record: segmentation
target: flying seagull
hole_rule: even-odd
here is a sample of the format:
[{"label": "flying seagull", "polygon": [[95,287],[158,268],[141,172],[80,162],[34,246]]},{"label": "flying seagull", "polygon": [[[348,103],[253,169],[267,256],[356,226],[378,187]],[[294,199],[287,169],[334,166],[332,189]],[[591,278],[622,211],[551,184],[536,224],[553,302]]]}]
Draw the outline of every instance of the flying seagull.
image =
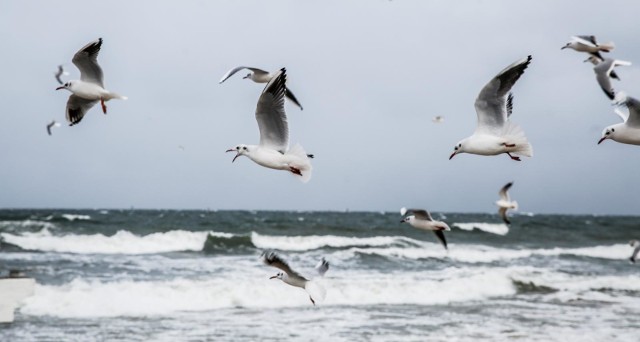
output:
[{"label": "flying seagull", "polygon": [[[290,267],[280,256],[273,252],[266,252],[262,254],[263,262],[267,265],[275,267],[284,272],[279,272],[274,276],[270,277],[270,279],[280,279],[286,284],[304,289],[307,293],[313,305],[318,301],[324,300],[326,292],[322,286],[314,281],[306,278],[291,269]],[[329,268],[329,263],[324,258],[315,266],[315,268],[319,276],[323,276]]]},{"label": "flying seagull", "polygon": [[51,132],[52,127],[59,127],[61,126],[60,123],[59,123],[54,120],[53,121],[52,121],[46,126],[48,135],[52,135],[52,130]]},{"label": "flying seagull", "polygon": [[249,145],[241,144],[225,151],[237,153],[232,162],[240,156],[245,156],[261,166],[278,170],[284,170],[300,177],[301,181],[308,182],[311,176],[312,167],[310,160],[311,155],[307,155],[303,148],[298,143],[289,149],[288,125],[284,107],[284,95],[286,91],[286,71],[283,67],[268,83],[259,98],[255,114],[260,133],[260,145]]},{"label": "flying seagull", "polygon": [[630,66],[631,62],[624,61],[611,59],[607,58],[600,63],[595,65],[593,69],[596,75],[596,79],[601,88],[609,99],[612,100],[615,98],[615,92],[611,84],[611,74],[615,66]]},{"label": "flying seagull", "polygon": [[412,214],[403,218],[400,222],[403,223],[409,223],[412,227],[424,230],[433,231],[436,236],[441,242],[445,249],[448,249],[446,240],[443,231],[450,231],[450,227],[444,222],[434,220],[429,212],[425,210],[419,209],[411,209],[401,208],[401,215]]},{"label": "flying seagull", "polygon": [[[223,76],[219,82],[221,84],[236,73],[241,70],[246,69],[252,71],[242,78],[245,79],[250,79],[256,83],[268,83],[275,75],[259,68],[240,66],[230,70]],[[291,101],[302,110],[304,109],[295,96],[287,86],[285,96]]]},{"label": "flying seagull", "polygon": [[508,191],[513,184],[513,182],[509,182],[500,189],[499,193],[500,199],[495,203],[499,208],[499,213],[501,217],[506,224],[510,224],[507,214],[507,210],[512,209],[517,210],[519,204],[515,201],[511,201],[509,196]]},{"label": "flying seagull", "polygon": [[640,101],[632,97],[628,96],[623,92],[619,92],[614,99],[614,105],[626,106],[627,110],[627,114],[617,108],[613,111],[622,118],[623,122],[609,126],[604,129],[601,137],[597,144],[599,144],[608,139],[610,139],[623,144],[640,145]]},{"label": "flying seagull", "polygon": [[65,75],[63,76],[69,75],[69,73],[65,71],[64,70],[63,65],[59,65],[58,68],[57,72],[55,73],[55,77],[58,83],[60,84],[64,84],[64,83],[61,78],[61,76]]},{"label": "flying seagull", "polygon": [[594,35],[589,35],[591,36],[583,35],[581,36],[574,36],[570,37],[571,40],[564,46],[560,49],[570,48],[576,51],[589,53],[590,55],[598,58],[602,60],[603,58],[600,53],[600,51],[605,52],[609,52],[615,48],[615,46],[613,42],[602,44],[598,44]]},{"label": "flying seagull", "polygon": [[444,122],[444,118],[441,116],[437,116],[432,119],[432,122],[436,123],[440,123]]},{"label": "flying seagull", "polygon": [[127,98],[104,89],[103,76],[103,72],[97,61],[98,54],[102,44],[102,38],[99,39],[86,45],[75,54],[72,61],[81,72],[80,80],[76,80],[68,81],[55,90],[66,89],[73,93],[68,100],[66,108],[66,117],[70,127],[80,122],[87,111],[99,101],[102,106],[103,114],[107,113],[105,102],[114,99],[119,99],[126,100]]},{"label": "flying seagull", "polygon": [[502,71],[483,87],[474,103],[478,119],[477,127],[473,135],[462,140],[457,143],[449,159],[460,153],[469,153],[481,155],[496,155],[505,153],[513,160],[520,161],[519,157],[511,155],[511,153],[532,157],[532,148],[520,127],[509,120],[513,107],[513,97],[510,90],[531,62],[533,57],[529,56],[512,64]]},{"label": "flying seagull", "polygon": [[[582,62],[590,62],[595,66],[596,66],[604,61],[604,59],[591,55],[593,56],[590,56],[585,60]],[[610,77],[619,81],[620,79],[615,70],[611,70],[610,75]]]},{"label": "flying seagull", "polygon": [[637,262],[636,261],[636,258],[638,254],[640,251],[640,241],[636,240],[631,240],[629,243],[632,248],[634,248],[634,250],[630,258],[628,259],[633,263]]}]

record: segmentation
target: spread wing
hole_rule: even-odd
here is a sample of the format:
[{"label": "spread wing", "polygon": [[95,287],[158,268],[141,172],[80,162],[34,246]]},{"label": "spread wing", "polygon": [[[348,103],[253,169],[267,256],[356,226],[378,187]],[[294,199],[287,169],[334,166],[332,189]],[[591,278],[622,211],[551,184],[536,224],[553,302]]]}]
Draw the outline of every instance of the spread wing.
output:
[{"label": "spread wing", "polygon": [[66,118],[70,126],[72,126],[80,122],[84,116],[87,111],[99,101],[95,100],[88,100],[72,94],[69,98],[67,103],[66,110]]},{"label": "spread wing", "polygon": [[104,87],[103,82],[103,73],[101,68],[98,64],[97,59],[102,43],[102,37],[97,40],[88,44],[77,52],[73,57],[72,61],[81,72],[81,80],[87,82],[97,84],[101,87]]},{"label": "spread wing", "polygon": [[280,256],[273,252],[267,252],[262,255],[263,259],[263,262],[267,265],[278,268],[279,269],[286,273],[289,277],[302,279],[303,280],[308,280],[302,276],[298,273],[292,270],[288,264],[284,260],[280,258]]},{"label": "spread wing", "polygon": [[503,200],[507,201],[511,200],[509,198],[508,191],[513,184],[513,182],[510,182],[503,186],[499,192],[500,198]]},{"label": "spread wing", "polygon": [[586,45],[594,47],[598,46],[595,36],[591,35],[578,35],[571,38],[574,39],[574,40]]},{"label": "spread wing", "polygon": [[510,222],[507,216],[507,208],[503,207],[500,207],[499,210],[499,214],[503,220],[506,224],[510,224]]},{"label": "spread wing", "polygon": [[290,100],[297,106],[302,110],[304,109],[295,96],[290,90],[287,86],[285,96]]},{"label": "spread wing", "polygon": [[627,96],[625,101],[622,103],[628,108],[628,116],[626,121],[626,125],[630,127],[634,127],[636,128],[640,127],[640,101],[632,97]]},{"label": "spread wing", "polygon": [[329,262],[325,260],[324,256],[318,264],[317,264],[315,268],[320,276],[324,276],[324,274],[328,271],[329,267]]},{"label": "spread wing", "polygon": [[443,244],[444,248],[448,250],[447,243],[445,237],[445,236],[442,230],[435,230],[434,233],[436,236],[440,241]]},{"label": "spread wing", "polygon": [[286,90],[286,71],[283,67],[268,83],[262,93],[258,101],[255,115],[258,123],[260,134],[260,145],[277,150],[284,154],[287,150],[288,146],[288,125],[284,107],[284,101]]},{"label": "spread wing", "polygon": [[417,209],[408,209],[407,208],[406,213],[410,214],[412,213],[416,218],[429,221],[433,221],[432,217],[428,211],[427,210]]},{"label": "spread wing", "polygon": [[239,71],[245,69],[251,70],[253,72],[258,74],[262,73],[264,74],[268,74],[268,72],[264,70],[258,68],[243,66],[239,66],[230,70],[223,76],[219,82],[220,84],[222,83]]},{"label": "spread wing", "polygon": [[524,72],[532,60],[531,55],[512,64],[502,71],[483,87],[478,96],[475,102],[475,107],[478,119],[478,123],[476,131],[496,134],[501,131],[512,111],[513,98],[510,91],[513,86]]}]

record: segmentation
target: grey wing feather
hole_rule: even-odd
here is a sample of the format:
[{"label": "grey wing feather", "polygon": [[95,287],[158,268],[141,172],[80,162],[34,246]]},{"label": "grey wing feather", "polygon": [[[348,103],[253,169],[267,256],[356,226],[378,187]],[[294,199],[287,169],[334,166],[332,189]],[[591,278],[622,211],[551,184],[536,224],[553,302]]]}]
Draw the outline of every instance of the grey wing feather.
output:
[{"label": "grey wing feather", "polygon": [[268,72],[261,69],[251,67],[243,66],[239,66],[230,70],[223,76],[219,82],[220,84],[222,83],[239,71],[243,69],[248,69],[254,72],[255,73],[268,73]]},{"label": "grey wing feather", "polygon": [[447,243],[445,237],[445,236],[442,230],[437,230],[433,232],[440,241],[443,244],[444,248],[448,250]]},{"label": "grey wing feather", "polygon": [[299,110],[303,110],[302,106],[295,96],[290,90],[287,86],[285,96],[290,100],[297,106],[301,109]]},{"label": "grey wing feather", "polygon": [[587,36],[588,35],[579,35],[575,37],[577,37],[592,43],[593,44],[597,46],[599,44],[597,44],[595,36],[591,35]]},{"label": "grey wing feather", "polygon": [[610,59],[605,59],[603,62],[595,66],[594,67],[594,71],[596,75],[596,79],[601,88],[610,100],[613,100],[615,96],[614,90],[611,84],[610,73],[613,69],[614,60]]},{"label": "grey wing feather", "polygon": [[80,122],[88,110],[98,102],[97,100],[88,100],[72,94],[69,98],[67,103],[66,110],[66,118],[70,126],[72,126]]},{"label": "grey wing feather", "polygon": [[499,212],[500,215],[503,220],[506,224],[510,224],[510,222],[507,215],[507,210],[509,209],[502,207],[500,207]]},{"label": "grey wing feather", "polygon": [[61,78],[64,72],[63,66],[61,65],[58,66],[58,70],[55,74],[55,77],[57,81],[59,84],[63,84],[64,83]]},{"label": "grey wing feather", "polygon": [[319,263],[317,264],[315,268],[320,276],[324,276],[324,274],[328,271],[329,267],[329,262],[323,257]]},{"label": "grey wing feather", "polygon": [[304,280],[308,280],[302,276],[298,273],[292,270],[290,267],[280,256],[273,252],[267,252],[262,255],[264,264],[275,267],[285,272],[290,277],[296,277]]},{"label": "grey wing feather", "polygon": [[407,213],[412,213],[416,218],[429,221],[433,221],[433,220],[430,214],[427,210],[417,209],[407,209]]},{"label": "grey wing feather", "polygon": [[631,261],[635,263],[636,259],[637,256],[640,251],[640,244],[639,246],[635,248],[631,257],[630,258]]},{"label": "grey wing feather", "polygon": [[505,123],[512,110],[513,101],[513,97],[509,95],[510,90],[524,72],[533,58],[529,56],[512,64],[502,71],[483,87],[475,101],[475,107],[478,118],[478,129],[482,130],[485,129],[492,130],[500,129]]},{"label": "grey wing feather", "polygon": [[72,61],[81,72],[81,80],[87,82],[97,84],[101,87],[104,87],[103,82],[103,73],[101,68],[98,64],[97,59],[102,43],[102,37],[97,40],[88,44],[77,52],[73,57]]},{"label": "grey wing feather", "polygon": [[504,200],[509,201],[509,198],[508,191],[513,184],[513,182],[510,182],[503,186],[499,192],[500,197]]},{"label": "grey wing feather", "polygon": [[47,124],[46,128],[49,136],[50,134],[51,136],[51,129],[53,126],[54,124],[55,126],[55,121],[50,122],[52,123]]},{"label": "grey wing feather", "polygon": [[288,147],[288,126],[287,119],[284,107],[284,98],[286,91],[286,71],[283,67],[279,73],[274,76],[265,87],[259,99],[255,115],[258,123],[260,134],[260,145],[277,150],[284,154]]},{"label": "grey wing feather", "polygon": [[640,127],[640,101],[634,98],[627,96],[627,97],[623,104],[628,108],[629,115],[626,121],[627,126],[634,127]]}]

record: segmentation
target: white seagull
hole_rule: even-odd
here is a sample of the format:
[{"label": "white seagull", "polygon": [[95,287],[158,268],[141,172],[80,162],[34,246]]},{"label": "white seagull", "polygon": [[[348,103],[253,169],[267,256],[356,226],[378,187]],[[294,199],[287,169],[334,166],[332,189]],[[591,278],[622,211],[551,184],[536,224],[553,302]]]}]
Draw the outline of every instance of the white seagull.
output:
[{"label": "white seagull", "polygon": [[260,145],[249,145],[241,144],[225,151],[237,153],[232,162],[240,156],[244,155],[261,166],[278,170],[284,170],[300,176],[300,180],[306,183],[311,177],[312,168],[310,160],[313,156],[307,155],[303,148],[298,143],[288,150],[288,126],[284,106],[284,96],[286,92],[286,71],[283,67],[269,82],[264,89],[258,101],[255,115],[258,123],[260,134]]},{"label": "white seagull", "polygon": [[634,250],[630,258],[628,259],[633,263],[637,262],[636,261],[636,258],[638,254],[640,251],[640,241],[636,240],[631,240],[629,243],[632,248],[634,248]]},{"label": "white seagull", "polygon": [[97,61],[97,57],[102,44],[102,38],[99,39],[86,45],[75,54],[72,61],[81,72],[80,80],[73,80],[65,83],[55,90],[66,89],[73,93],[68,100],[66,108],[66,117],[70,127],[80,122],[87,111],[99,101],[102,106],[103,114],[107,113],[105,102],[114,99],[120,99],[125,100],[128,98],[104,89],[103,76],[103,72]]},{"label": "white seagull", "polygon": [[571,40],[564,46],[560,49],[570,48],[576,51],[581,52],[585,52],[600,59],[603,59],[601,55],[600,56],[600,51],[605,52],[609,52],[615,48],[615,46],[613,42],[602,44],[598,44],[594,35],[588,36],[584,36],[574,36],[570,37]]},{"label": "white seagull", "polygon": [[507,214],[507,210],[511,209],[518,210],[518,203],[515,201],[511,201],[509,196],[508,191],[513,184],[513,182],[510,182],[503,186],[499,192],[500,199],[495,203],[499,208],[499,213],[501,217],[506,224],[510,224]]},{"label": "white seagull", "polygon": [[50,130],[54,127],[59,127],[61,126],[60,123],[59,123],[54,120],[53,121],[52,121],[46,126],[48,135],[52,136],[52,131]]},{"label": "white seagull", "polygon": [[436,123],[440,123],[444,122],[444,118],[441,116],[437,116],[432,119],[432,122]]},{"label": "white seagull", "polygon": [[[307,293],[313,305],[315,305],[317,301],[323,301],[325,297],[326,293],[325,289],[315,281],[307,279],[291,269],[289,265],[274,252],[267,252],[262,255],[263,262],[267,265],[275,267],[283,271],[278,273],[274,276],[270,277],[270,279],[280,279],[286,284],[304,289]],[[315,268],[319,275],[323,277],[329,268],[329,264],[323,257]]]},{"label": "white seagull", "polygon": [[63,76],[69,75],[69,73],[65,71],[64,70],[63,65],[59,65],[58,68],[57,72],[54,74],[56,79],[59,84],[64,84],[64,83],[61,78],[61,76],[65,75]]},{"label": "white seagull", "polygon": [[595,65],[593,69],[596,75],[596,79],[598,83],[608,98],[612,100],[615,98],[615,92],[611,84],[611,74],[615,66],[629,66],[633,63],[626,61],[617,60],[606,58],[600,64]]},{"label": "white seagull", "polygon": [[[219,82],[221,84],[233,75],[239,71],[245,69],[252,71],[242,78],[245,79],[250,79],[256,83],[268,83],[275,75],[259,68],[240,66],[230,70],[223,76]],[[304,109],[295,96],[290,90],[289,88],[286,88],[286,92],[285,96],[290,100],[297,106],[302,110]]]},{"label": "white seagull", "polygon": [[520,157],[512,156],[511,153],[532,157],[532,148],[520,127],[508,120],[512,113],[513,101],[513,95],[509,92],[531,62],[533,57],[529,56],[512,64],[502,71],[483,87],[474,103],[478,119],[477,127],[473,135],[464,139],[457,143],[449,159],[460,153],[469,153],[481,155],[495,155],[506,153],[511,159],[520,161]]},{"label": "white seagull", "polygon": [[446,240],[443,231],[450,231],[450,227],[446,223],[442,221],[438,221],[434,220],[429,212],[425,210],[419,209],[411,209],[401,208],[401,215],[403,216],[407,214],[414,214],[405,217],[399,222],[404,223],[409,223],[412,227],[424,230],[433,231],[436,236],[440,241],[446,250],[448,249]]},{"label": "white seagull", "polygon": [[623,112],[616,108],[614,111],[622,118],[623,122],[606,127],[603,132],[598,144],[602,143],[605,139],[610,139],[620,143],[636,145],[640,145],[640,101],[627,95],[623,92],[619,92],[616,96],[614,103],[616,105],[623,105],[627,107],[627,113]]},{"label": "white seagull", "polygon": [[[604,61],[605,60],[596,56],[592,55],[593,56],[590,56],[585,60],[582,62],[590,62],[595,66],[596,66]],[[610,75],[610,77],[619,81],[620,79],[615,70],[611,70]]]}]

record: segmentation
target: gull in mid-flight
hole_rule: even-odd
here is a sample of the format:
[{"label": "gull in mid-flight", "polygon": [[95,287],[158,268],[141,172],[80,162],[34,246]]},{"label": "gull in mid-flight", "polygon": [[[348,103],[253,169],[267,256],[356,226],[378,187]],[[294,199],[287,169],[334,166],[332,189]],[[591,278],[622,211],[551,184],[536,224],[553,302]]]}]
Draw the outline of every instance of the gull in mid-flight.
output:
[{"label": "gull in mid-flight", "polygon": [[629,243],[632,248],[634,248],[634,250],[630,258],[628,259],[633,263],[637,262],[636,261],[636,258],[638,254],[640,251],[640,241],[636,240],[631,240]]},{"label": "gull in mid-flight", "polygon": [[61,126],[60,123],[59,123],[54,120],[53,121],[52,121],[46,126],[48,135],[52,135],[52,133],[51,129],[54,127],[59,127]]},{"label": "gull in mid-flight", "polygon": [[607,58],[600,63],[594,66],[594,71],[596,75],[596,79],[601,88],[609,99],[612,100],[615,98],[615,92],[611,84],[611,74],[616,66],[629,66],[633,63],[626,61],[616,60]]},{"label": "gull in mid-flight", "polygon": [[260,145],[238,145],[225,152],[237,152],[232,162],[240,156],[246,156],[257,164],[269,168],[288,171],[300,177],[301,181],[306,182],[310,179],[312,168],[310,160],[311,155],[307,155],[303,148],[298,143],[288,150],[288,126],[284,106],[284,98],[286,91],[286,71],[283,67],[269,82],[264,89],[258,101],[255,115],[258,123],[260,134]]},{"label": "gull in mid-flight", "polygon": [[99,39],[86,45],[75,54],[72,61],[81,72],[80,80],[76,80],[68,81],[55,90],[66,89],[73,93],[68,100],[66,108],[66,117],[70,127],[80,122],[87,111],[99,101],[102,106],[103,114],[107,113],[105,102],[114,99],[121,99],[126,100],[127,98],[104,89],[103,76],[103,72],[97,61],[97,57],[102,44],[102,38]]},{"label": "gull in mid-flight", "polygon": [[[313,305],[318,301],[323,301],[326,293],[324,288],[321,285],[314,281],[306,278],[291,269],[287,263],[275,253],[271,252],[267,252],[262,255],[263,262],[267,265],[275,267],[283,271],[278,273],[274,276],[270,277],[270,279],[280,279],[286,284],[304,289],[307,293]],[[329,268],[329,263],[324,258],[314,267],[320,276],[324,276]]]},{"label": "gull in mid-flight", "polygon": [[[593,56],[590,56],[585,60],[582,62],[589,62],[596,66],[604,61],[604,59],[591,55]],[[620,79],[615,70],[611,70],[610,75],[610,77],[619,81]]]},{"label": "gull in mid-flight", "polygon": [[460,153],[469,153],[481,155],[496,155],[505,153],[512,159],[520,162],[520,158],[510,153],[532,157],[532,148],[520,127],[509,120],[512,113],[513,103],[513,97],[510,90],[531,62],[533,57],[529,56],[512,64],[502,71],[483,87],[475,102],[475,108],[478,120],[476,129],[473,135],[464,139],[457,143],[449,159]]},{"label": "gull in mid-flight", "polygon": [[601,138],[598,142],[598,144],[602,143],[605,139],[610,139],[620,143],[636,145],[640,145],[640,102],[634,98],[626,95],[624,92],[618,92],[613,104],[626,106],[628,112],[626,113],[616,108],[614,112],[622,118],[623,122],[606,127],[603,131]]},{"label": "gull in mid-flight", "polygon": [[513,184],[513,182],[510,182],[503,186],[499,192],[500,199],[495,203],[499,208],[499,213],[501,217],[506,224],[510,224],[510,222],[507,215],[507,211],[510,209],[518,210],[518,203],[515,201],[511,201],[509,196],[508,191]]},{"label": "gull in mid-flight", "polygon": [[409,223],[412,227],[420,229],[425,230],[433,231],[436,236],[441,242],[445,249],[448,249],[446,240],[443,231],[450,231],[450,227],[444,222],[434,220],[429,212],[425,210],[419,209],[411,209],[401,208],[401,215],[412,214],[403,218],[400,222],[403,223]]},{"label": "gull in mid-flight", "polygon": [[54,74],[56,79],[59,84],[64,84],[64,83],[61,78],[61,76],[65,75],[63,76],[69,75],[69,73],[65,71],[64,70],[63,65],[59,65],[58,68],[57,72]]},{"label": "gull in mid-flight", "polygon": [[444,122],[444,118],[441,116],[437,116],[432,119],[432,122],[436,123],[440,123]]},{"label": "gull in mid-flight", "polygon": [[594,35],[589,36],[583,35],[585,36],[574,36],[570,37],[571,40],[564,46],[560,49],[570,48],[576,51],[589,53],[591,55],[600,59],[603,59],[601,55],[600,56],[600,51],[605,52],[609,52],[615,48],[615,46],[613,42],[602,44],[598,44]]},{"label": "gull in mid-flight", "polygon": [[[259,68],[240,66],[230,70],[223,76],[219,82],[221,84],[233,75],[239,71],[245,69],[252,71],[242,78],[245,79],[250,79],[257,83],[268,83],[275,75]],[[287,86],[285,96],[291,101],[302,110],[304,110],[302,106],[294,95]]]}]

